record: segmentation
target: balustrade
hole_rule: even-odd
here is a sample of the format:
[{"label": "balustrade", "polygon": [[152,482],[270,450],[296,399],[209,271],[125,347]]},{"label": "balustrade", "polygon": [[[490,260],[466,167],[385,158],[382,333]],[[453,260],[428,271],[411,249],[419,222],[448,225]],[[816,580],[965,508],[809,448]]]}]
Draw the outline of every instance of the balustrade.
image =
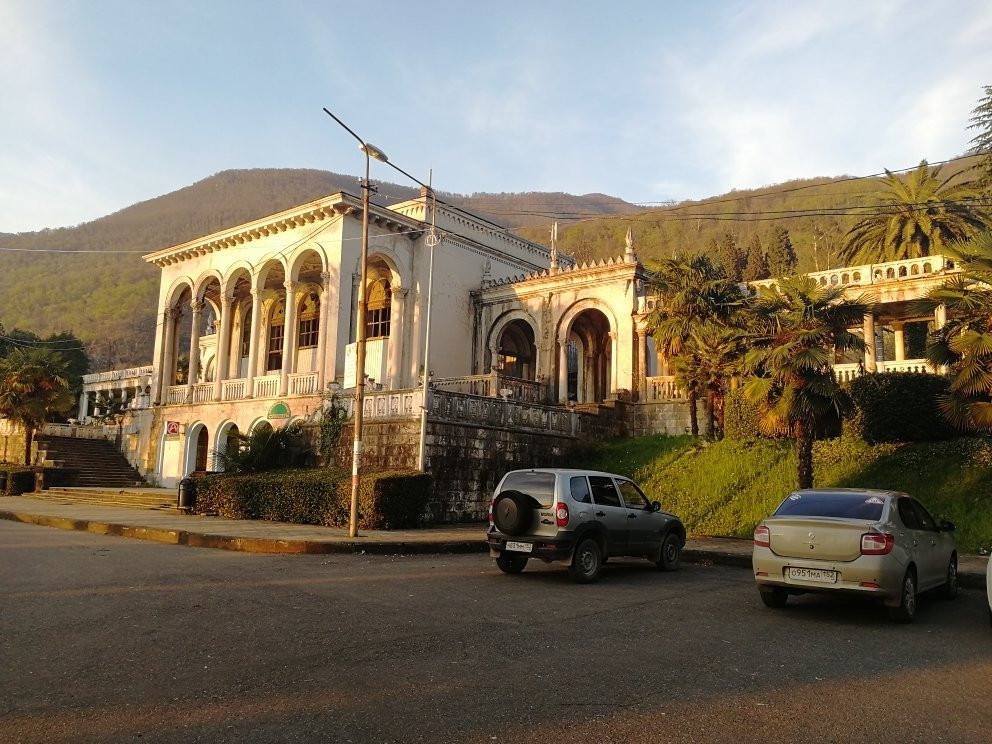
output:
[{"label": "balustrade", "polygon": [[246,389],[246,379],[233,379],[231,380],[225,380],[222,384],[222,400],[228,401],[241,399],[245,397]]},{"label": "balustrade", "polygon": [[200,403],[209,402],[213,400],[214,383],[200,383],[193,386],[192,395],[192,403]]},{"label": "balustrade", "polygon": [[178,385],[167,388],[166,403],[172,405],[187,403],[187,395],[188,389],[186,385]]},{"label": "balustrade", "polygon": [[318,393],[318,373],[314,372],[309,372],[305,373],[294,373],[289,376],[289,384],[288,395],[312,395]]},{"label": "balustrade", "polygon": [[677,385],[674,376],[655,376],[646,378],[646,394],[647,402],[651,402],[667,400],[681,400],[686,398],[685,392]]},{"label": "balustrade", "polygon": [[254,398],[274,397],[278,396],[279,392],[280,375],[271,375],[256,377],[254,381]]}]

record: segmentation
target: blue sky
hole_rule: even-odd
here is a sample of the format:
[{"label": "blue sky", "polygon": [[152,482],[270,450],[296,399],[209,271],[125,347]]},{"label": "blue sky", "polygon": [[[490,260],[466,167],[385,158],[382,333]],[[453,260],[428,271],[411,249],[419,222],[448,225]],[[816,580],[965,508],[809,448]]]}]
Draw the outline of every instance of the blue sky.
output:
[{"label": "blue sky", "polygon": [[[230,168],[303,167],[358,174],[364,162],[352,139],[320,110],[325,105],[403,168],[423,179],[432,167],[435,187],[450,192],[536,191],[604,192],[636,203],[702,197],[801,177],[869,173],[954,157],[968,148],[967,118],[992,76],[992,4],[986,0],[945,3],[893,0],[810,2],[462,2],[148,1],[0,0],[0,232],[17,232],[82,223]],[[398,180],[387,166],[378,166],[372,179]]]}]

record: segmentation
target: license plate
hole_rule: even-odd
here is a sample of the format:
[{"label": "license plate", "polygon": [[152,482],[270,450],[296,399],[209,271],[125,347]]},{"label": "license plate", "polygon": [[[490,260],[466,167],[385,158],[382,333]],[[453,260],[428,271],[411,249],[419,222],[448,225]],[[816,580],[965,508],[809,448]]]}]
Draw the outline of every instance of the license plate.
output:
[{"label": "license plate", "polygon": [[531,553],[534,547],[532,543],[519,542],[511,541],[507,541],[504,548],[509,551]]},{"label": "license plate", "polygon": [[837,572],[830,570],[814,569],[791,567],[789,569],[789,578],[799,580],[822,583],[837,583]]}]

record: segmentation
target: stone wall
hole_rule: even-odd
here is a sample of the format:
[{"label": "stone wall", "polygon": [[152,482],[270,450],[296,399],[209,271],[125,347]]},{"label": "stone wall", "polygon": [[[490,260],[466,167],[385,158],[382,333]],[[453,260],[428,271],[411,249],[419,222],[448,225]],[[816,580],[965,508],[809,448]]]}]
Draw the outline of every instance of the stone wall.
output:
[{"label": "stone wall", "polygon": [[[0,419],[0,462],[16,464],[23,464],[25,440],[23,430],[5,419]],[[32,448],[31,462],[34,462],[37,450],[37,446],[33,443]]]}]

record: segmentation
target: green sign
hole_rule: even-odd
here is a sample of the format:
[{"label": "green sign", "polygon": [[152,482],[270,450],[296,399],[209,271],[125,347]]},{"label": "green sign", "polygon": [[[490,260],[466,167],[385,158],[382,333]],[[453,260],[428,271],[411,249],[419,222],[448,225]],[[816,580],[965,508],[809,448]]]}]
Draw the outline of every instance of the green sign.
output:
[{"label": "green sign", "polygon": [[291,415],[290,409],[285,403],[277,402],[269,409],[267,416],[268,420],[278,420],[289,419]]}]

